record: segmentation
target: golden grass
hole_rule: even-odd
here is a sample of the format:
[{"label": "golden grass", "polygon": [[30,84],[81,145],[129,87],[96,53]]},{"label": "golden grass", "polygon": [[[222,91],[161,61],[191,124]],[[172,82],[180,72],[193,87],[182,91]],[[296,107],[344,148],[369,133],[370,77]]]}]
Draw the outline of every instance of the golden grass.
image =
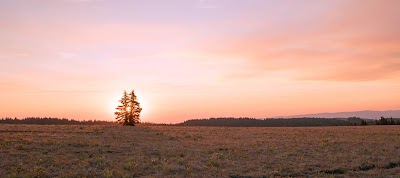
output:
[{"label": "golden grass", "polygon": [[258,128],[191,127],[159,126],[141,126],[133,127],[111,126],[49,126],[27,125],[0,125],[0,177],[247,177],[332,177],[400,177],[400,126],[333,127],[271,128],[266,127]]}]

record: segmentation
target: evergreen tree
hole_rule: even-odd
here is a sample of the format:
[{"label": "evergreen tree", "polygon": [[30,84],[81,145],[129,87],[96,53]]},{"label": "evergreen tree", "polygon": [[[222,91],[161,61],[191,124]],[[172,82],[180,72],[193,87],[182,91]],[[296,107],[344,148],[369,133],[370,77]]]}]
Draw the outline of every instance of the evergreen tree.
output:
[{"label": "evergreen tree", "polygon": [[140,108],[140,104],[137,100],[137,97],[134,92],[134,90],[133,89],[129,95],[130,99],[129,100],[129,108],[130,106],[129,112],[130,110],[129,117],[130,115],[129,121],[129,125],[135,125],[135,124],[140,122],[140,113],[142,110],[141,106]]},{"label": "evergreen tree", "polygon": [[369,124],[364,120],[362,120],[361,125],[364,126]]},{"label": "evergreen tree", "polygon": [[392,117],[390,120],[390,125],[396,125],[395,121],[394,121]]},{"label": "evergreen tree", "polygon": [[380,125],[388,125],[388,120],[386,118],[382,117],[381,118],[379,122],[380,122]]},{"label": "evergreen tree", "polygon": [[129,97],[126,91],[124,91],[122,98],[119,100],[120,104],[116,109],[117,110],[114,114],[116,115],[116,120],[124,125],[126,125],[127,122],[129,117],[129,101]]},{"label": "evergreen tree", "polygon": [[135,124],[140,122],[140,113],[142,109],[140,106],[140,104],[137,100],[137,96],[135,94],[133,90],[128,94],[125,90],[120,102],[119,100],[120,104],[116,109],[118,110],[115,112],[116,118],[116,120],[124,125],[134,126]]}]

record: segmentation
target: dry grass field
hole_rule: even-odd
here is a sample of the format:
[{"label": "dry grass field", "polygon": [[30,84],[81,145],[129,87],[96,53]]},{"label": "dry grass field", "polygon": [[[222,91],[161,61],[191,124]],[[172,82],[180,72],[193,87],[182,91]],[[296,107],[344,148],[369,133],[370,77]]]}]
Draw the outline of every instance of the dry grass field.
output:
[{"label": "dry grass field", "polygon": [[270,128],[183,127],[163,126],[141,126],[133,127],[111,126],[49,126],[27,125],[0,125],[0,177],[400,177],[400,126],[330,127]]}]

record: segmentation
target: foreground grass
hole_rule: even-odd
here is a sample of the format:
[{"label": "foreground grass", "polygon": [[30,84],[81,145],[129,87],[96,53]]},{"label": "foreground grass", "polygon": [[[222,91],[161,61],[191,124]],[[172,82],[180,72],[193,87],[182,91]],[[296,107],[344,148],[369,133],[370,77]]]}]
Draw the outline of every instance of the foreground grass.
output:
[{"label": "foreground grass", "polygon": [[275,128],[236,128],[202,127],[143,126],[133,127],[111,126],[49,126],[27,125],[0,125],[0,177],[243,177],[247,176],[256,177],[353,177],[400,177],[400,127],[396,126],[335,127]]}]

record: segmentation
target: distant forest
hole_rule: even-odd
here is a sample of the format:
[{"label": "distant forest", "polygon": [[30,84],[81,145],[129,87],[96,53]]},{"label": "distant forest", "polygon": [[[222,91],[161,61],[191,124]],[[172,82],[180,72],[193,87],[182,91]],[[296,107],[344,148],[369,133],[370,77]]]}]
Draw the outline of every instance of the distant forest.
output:
[{"label": "distant forest", "polygon": [[186,121],[176,125],[185,126],[206,126],[229,127],[293,127],[316,126],[345,126],[368,125],[400,125],[400,119],[392,118],[388,119],[383,117],[379,120],[363,119],[357,117],[343,118],[294,118],[266,119],[244,118],[238,118],[229,117],[225,118],[221,118],[199,119],[194,119]]},{"label": "distant forest", "polygon": [[[274,119],[270,118],[266,119],[246,118],[248,117],[242,118],[225,117],[221,118],[199,119],[188,120],[181,123],[175,124],[158,124],[145,122],[137,125],[150,126],[154,125],[162,126],[160,125],[169,126],[203,126],[226,127],[295,127],[318,126],[346,126],[379,125],[400,125],[400,118],[386,118],[382,117],[380,120],[363,119],[357,117],[343,118],[284,118]],[[90,120],[84,121],[72,120],[74,119],[59,118],[43,117],[45,118],[35,117],[28,117],[23,119],[11,118],[0,118],[0,124],[25,124],[48,125],[119,125],[117,122],[107,121]]]},{"label": "distant forest", "polygon": [[117,125],[117,123],[116,122],[106,121],[90,120],[84,121],[80,121],[71,119],[61,118],[56,118],[46,117],[42,118],[38,117],[28,117],[23,119],[11,118],[1,118],[0,120],[0,124],[27,124],[46,125]]}]

